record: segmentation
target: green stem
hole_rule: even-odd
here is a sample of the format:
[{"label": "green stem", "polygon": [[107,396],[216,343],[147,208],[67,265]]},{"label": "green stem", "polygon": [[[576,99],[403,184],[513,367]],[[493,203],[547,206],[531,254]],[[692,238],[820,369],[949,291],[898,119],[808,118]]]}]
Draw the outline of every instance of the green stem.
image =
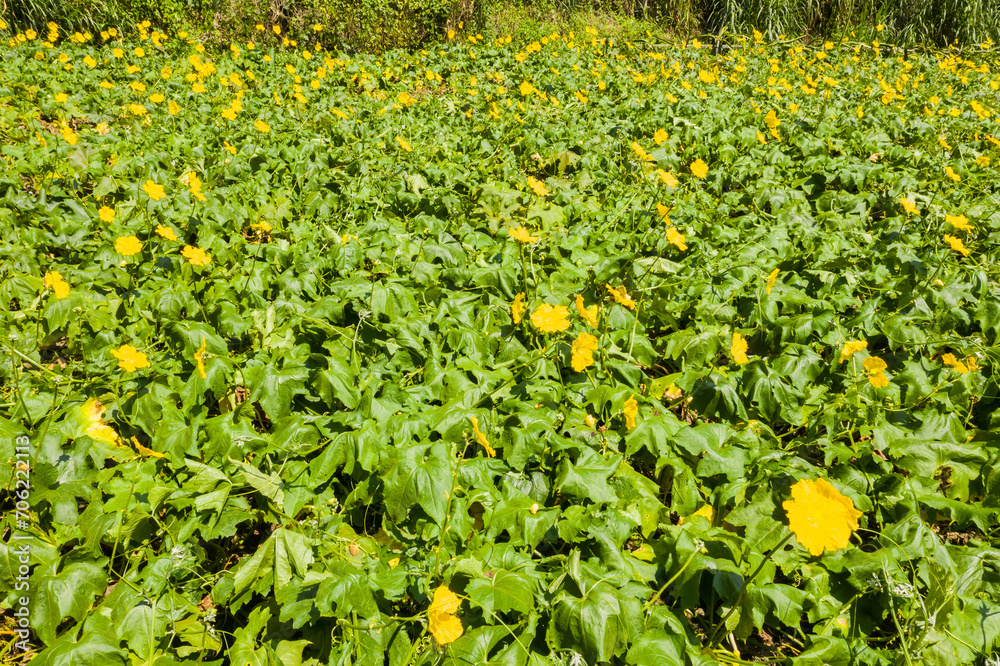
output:
[{"label": "green stem", "polygon": [[681,567],[651,598],[643,607],[642,611],[645,612],[649,610],[655,602],[678,577],[683,573],[693,560],[699,553],[699,549],[695,549],[688,557]]},{"label": "green stem", "polygon": [[790,531],[781,541],[772,548],[763,556],[760,564],[749,577],[744,579],[743,583],[738,593],[737,598],[726,614],[714,629],[708,640],[708,648],[714,648],[722,636],[721,631],[725,626],[726,622],[739,606],[745,592],[749,584],[760,572],[770,560],[770,556],[785,544],[794,535]]}]

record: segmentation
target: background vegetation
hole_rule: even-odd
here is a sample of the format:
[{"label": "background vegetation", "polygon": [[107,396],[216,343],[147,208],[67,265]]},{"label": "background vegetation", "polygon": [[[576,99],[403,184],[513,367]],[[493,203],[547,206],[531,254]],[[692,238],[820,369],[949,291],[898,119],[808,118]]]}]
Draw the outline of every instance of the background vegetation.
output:
[{"label": "background vegetation", "polygon": [[50,20],[62,27],[96,32],[109,26],[124,27],[148,19],[162,29],[198,29],[205,36],[224,42],[249,38],[257,24],[280,25],[288,34],[305,35],[314,24],[324,25],[341,45],[352,50],[382,51],[394,47],[412,48],[425,43],[448,29],[496,36],[535,37],[560,29],[579,31],[585,24],[604,29],[602,33],[630,38],[736,33],[758,29],[767,36],[802,35],[824,39],[843,35],[909,45],[971,44],[1000,39],[1000,3],[989,0],[248,0],[0,0],[3,18],[17,27],[39,31]]}]

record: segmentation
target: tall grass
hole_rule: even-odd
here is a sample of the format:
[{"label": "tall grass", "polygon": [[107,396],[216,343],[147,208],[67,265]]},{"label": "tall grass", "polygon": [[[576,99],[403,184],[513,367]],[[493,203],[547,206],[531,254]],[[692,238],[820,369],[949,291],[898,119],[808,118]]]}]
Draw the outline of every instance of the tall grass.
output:
[{"label": "tall grass", "polygon": [[0,15],[17,30],[32,28],[40,32],[47,21],[55,21],[61,28],[93,32],[110,26],[123,27],[148,18],[164,29],[199,28],[219,42],[249,36],[256,23],[276,23],[291,31],[306,30],[314,23],[326,24],[343,45],[366,50],[416,46],[438,37],[443,30],[464,25],[466,29],[501,34],[532,34],[553,28],[579,28],[589,22],[626,38],[652,32],[686,36],[702,34],[747,34],[756,28],[772,40],[780,35],[822,38],[845,36],[911,46],[921,45],[978,44],[990,39],[1000,43],[1000,0],[0,0]]}]

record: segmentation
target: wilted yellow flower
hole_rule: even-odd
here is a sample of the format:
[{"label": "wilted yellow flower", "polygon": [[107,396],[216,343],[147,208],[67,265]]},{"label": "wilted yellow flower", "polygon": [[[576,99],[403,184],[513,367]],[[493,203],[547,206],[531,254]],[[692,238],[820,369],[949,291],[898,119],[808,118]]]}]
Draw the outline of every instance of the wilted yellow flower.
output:
[{"label": "wilted yellow flower", "polygon": [[531,236],[527,229],[522,226],[517,226],[519,227],[509,229],[508,232],[510,237],[516,240],[520,243],[524,244],[537,242],[539,237]]},{"label": "wilted yellow flower", "polygon": [[631,310],[635,310],[636,304],[634,300],[629,296],[624,285],[614,288],[609,285],[605,285],[607,289],[617,302],[622,305]]},{"label": "wilted yellow flower", "polygon": [[679,184],[679,180],[671,173],[667,172],[662,169],[657,169],[656,174],[665,185],[670,188],[675,188]]},{"label": "wilted yellow flower", "polygon": [[584,307],[582,294],[578,294],[575,301],[575,308],[579,315],[592,327],[596,328],[598,323],[598,317],[599,309],[598,305],[593,305],[589,307]]},{"label": "wilted yellow flower", "polygon": [[869,381],[875,388],[883,388],[888,386],[889,381],[884,371],[888,368],[886,362],[881,358],[874,356],[869,356],[863,360],[863,365],[868,374]]},{"label": "wilted yellow flower", "polygon": [[841,353],[839,361],[843,362],[851,358],[854,354],[867,348],[867,341],[862,341],[850,341],[846,343],[844,348]]},{"label": "wilted yellow flower", "polygon": [[207,377],[204,361],[204,357],[206,352],[206,340],[203,336],[200,348],[193,354],[196,361],[199,374],[202,379],[206,379]]},{"label": "wilted yellow flower", "polygon": [[668,133],[662,128],[657,130],[654,134],[653,139],[657,146],[662,145],[668,138]]},{"label": "wilted yellow flower", "polygon": [[51,287],[57,299],[65,298],[69,293],[70,289],[70,285],[66,283],[59,272],[51,271],[46,273],[43,279],[43,284],[47,287]]},{"label": "wilted yellow flower", "polygon": [[194,266],[203,266],[208,265],[211,261],[211,257],[203,249],[188,245],[183,248],[181,252],[182,256],[188,260],[188,262]]},{"label": "wilted yellow flower", "polygon": [[900,202],[905,212],[912,215],[919,214],[919,212],[913,201],[905,197],[901,197]]},{"label": "wilted yellow flower", "polygon": [[703,160],[699,158],[689,166],[692,175],[693,174],[700,179],[704,179],[708,175],[709,167]]},{"label": "wilted yellow flower", "polygon": [[654,161],[651,155],[650,156],[638,142],[634,141],[631,144],[631,148],[638,158],[644,161]]},{"label": "wilted yellow flower", "polygon": [[586,332],[581,332],[577,339],[573,342],[571,350],[571,366],[575,372],[582,372],[594,363],[593,352],[597,351],[598,347],[598,338]]},{"label": "wilted yellow flower", "polygon": [[124,237],[119,237],[116,241],[115,246],[116,252],[125,256],[131,256],[141,251],[143,244],[134,236],[128,236]]},{"label": "wilted yellow flower", "polygon": [[531,318],[532,324],[541,331],[545,333],[552,333],[565,331],[570,325],[568,318],[568,310],[565,306],[558,305],[542,304],[532,313]]},{"label": "wilted yellow flower", "polygon": [[107,206],[102,206],[98,211],[99,217],[101,221],[108,223],[112,222],[115,218],[116,214],[115,210]]},{"label": "wilted yellow flower", "polygon": [[748,363],[749,360],[746,353],[748,346],[747,342],[739,332],[734,332],[730,352],[734,361],[741,365]]},{"label": "wilted yellow flower", "polygon": [[476,416],[470,416],[470,420],[473,426],[474,436],[476,440],[485,450],[488,457],[492,458],[496,457],[495,451],[486,437],[480,430],[478,424],[478,420]]},{"label": "wilted yellow flower", "polygon": [[188,183],[192,196],[203,202],[206,201],[206,197],[202,194],[201,189],[203,184],[195,172],[190,172],[188,175]]},{"label": "wilted yellow flower", "polygon": [[970,250],[965,247],[962,239],[945,234],[943,238],[950,246],[955,251],[959,253],[963,256],[967,256],[970,254]]},{"label": "wilted yellow flower", "polygon": [[526,309],[524,303],[525,293],[523,292],[518,294],[515,298],[511,308],[512,319],[515,324],[519,324]]},{"label": "wilted yellow flower", "polygon": [[170,241],[176,241],[178,238],[172,229],[170,227],[159,225],[155,229],[156,233],[163,238]]},{"label": "wilted yellow flower", "polygon": [[163,186],[158,184],[151,180],[147,180],[143,185],[143,189],[149,197],[155,201],[165,198],[165,191]]},{"label": "wilted yellow flower", "polygon": [[946,214],[945,221],[956,229],[966,231],[972,231],[973,227],[969,224],[967,219],[964,215],[954,216]]},{"label": "wilted yellow flower", "polygon": [[461,622],[455,615],[462,601],[449,589],[442,585],[436,589],[428,611],[428,628],[438,645],[446,645],[453,642],[462,636],[463,630]]},{"label": "wilted yellow flower", "polygon": [[960,374],[968,374],[969,369],[963,362],[958,360],[952,353],[947,353],[942,356],[942,362]]},{"label": "wilted yellow flower", "polygon": [[138,369],[144,368],[149,366],[146,356],[130,345],[124,345],[117,350],[110,351],[119,361],[119,367],[131,373]]},{"label": "wilted yellow flower", "polygon": [[776,268],[769,274],[768,279],[766,285],[766,293],[769,295],[774,287],[777,277],[780,271]]},{"label": "wilted yellow flower", "polygon": [[689,249],[685,242],[686,238],[685,235],[681,234],[675,227],[671,226],[666,229],[666,237],[668,241],[682,251]]},{"label": "wilted yellow flower", "polygon": [[629,431],[636,427],[636,418],[638,414],[638,404],[634,397],[634,396],[625,401],[623,408],[623,413],[626,423],[626,427]]},{"label": "wilted yellow flower", "polygon": [[858,529],[858,518],[863,514],[854,508],[853,502],[824,479],[810,480],[804,479],[795,483],[791,489],[792,500],[786,500],[783,504],[789,523],[789,528],[802,546],[814,556],[822,555],[824,551],[833,551],[846,547],[854,530]]},{"label": "wilted yellow flower", "polygon": [[547,196],[550,192],[543,182],[530,176],[528,176],[526,180],[529,187],[537,196],[543,197]]}]

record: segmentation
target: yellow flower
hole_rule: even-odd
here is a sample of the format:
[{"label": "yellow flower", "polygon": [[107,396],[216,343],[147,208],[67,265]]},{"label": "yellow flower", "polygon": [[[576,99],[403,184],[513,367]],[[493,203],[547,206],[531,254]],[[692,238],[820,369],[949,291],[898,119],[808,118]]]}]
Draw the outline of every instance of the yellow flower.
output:
[{"label": "yellow flower", "polygon": [[947,353],[942,356],[942,362],[960,374],[968,374],[969,368],[961,361],[957,360],[954,354]]},{"label": "yellow flower", "polygon": [[977,157],[976,156],[975,161],[976,165],[984,168],[989,166],[991,162],[990,158],[984,155],[981,155]]},{"label": "yellow flower", "polygon": [[224,149],[234,155],[237,153],[237,149],[233,146],[228,143],[228,141],[224,141]]},{"label": "yellow flower", "polygon": [[526,81],[524,81],[519,85],[519,90],[522,96],[526,96],[530,94],[535,90],[534,86]]},{"label": "yellow flower", "polygon": [[194,355],[197,365],[197,369],[201,378],[206,380],[207,376],[204,361],[204,356],[206,352],[206,340],[203,336],[202,339],[201,346]]},{"label": "yellow flower", "polygon": [[638,142],[633,141],[631,144],[631,147],[633,151],[641,160],[646,161],[653,161],[653,159]]},{"label": "yellow flower", "polygon": [[668,138],[668,133],[662,128],[657,130],[654,134],[653,139],[657,146],[662,145]]},{"label": "yellow flower", "polygon": [[853,502],[824,479],[812,480],[804,479],[795,483],[791,489],[792,499],[783,503],[790,529],[800,544],[814,556],[820,556],[825,551],[833,551],[846,547],[854,530],[858,529],[858,518],[863,514],[854,508]]},{"label": "yellow flower", "polygon": [[60,103],[65,103],[68,99],[68,95],[64,93],[57,93],[54,97],[55,102]]},{"label": "yellow flower", "polygon": [[780,271],[776,268],[769,274],[766,286],[766,293],[769,295],[774,287],[777,277]]},{"label": "yellow flower", "polygon": [[474,436],[476,440],[485,450],[488,457],[492,458],[496,457],[495,451],[486,437],[480,430],[478,424],[478,419],[474,416],[470,416],[470,420],[473,426]]},{"label": "yellow flower", "polygon": [[147,180],[143,185],[143,189],[152,200],[157,201],[165,197],[165,191],[163,186],[158,184],[151,180]]},{"label": "yellow flower", "polygon": [[130,345],[124,345],[117,350],[110,351],[119,361],[118,366],[129,372],[134,372],[135,370],[149,366],[146,356]]},{"label": "yellow flower", "polygon": [[841,353],[839,361],[843,362],[851,358],[856,353],[867,348],[867,341],[850,341],[846,343],[844,348]]},{"label": "yellow flower", "polygon": [[575,308],[579,315],[592,327],[596,328],[598,323],[598,315],[599,309],[598,305],[593,305],[588,308],[584,307],[582,294],[578,294],[575,301]]},{"label": "yellow flower", "polygon": [[688,246],[685,243],[686,236],[680,233],[679,233],[675,227],[671,226],[666,229],[666,237],[668,241],[682,251],[688,250]]},{"label": "yellow flower", "polygon": [[57,299],[65,298],[69,293],[70,289],[70,285],[66,283],[59,272],[51,271],[45,274],[43,281],[44,286],[52,288]]},{"label": "yellow flower", "polygon": [[613,289],[610,285],[606,285],[607,289],[617,302],[631,310],[635,310],[636,305],[634,300],[629,296],[624,285]]},{"label": "yellow flower", "polygon": [[192,196],[203,202],[206,201],[206,197],[201,192],[202,182],[193,171],[188,174],[188,183]]},{"label": "yellow flower", "polygon": [[765,124],[770,130],[774,130],[781,124],[779,119],[777,117],[776,113],[772,108],[765,117]]},{"label": "yellow flower", "polygon": [[661,219],[663,219],[668,225],[672,223],[669,219],[669,213],[670,209],[665,206],[661,203],[657,203],[656,206],[657,212]]},{"label": "yellow flower", "polygon": [[665,171],[661,169],[657,169],[656,174],[665,185],[670,188],[675,188],[679,184],[679,180],[671,173]]},{"label": "yellow flower", "polygon": [[188,262],[194,266],[203,266],[208,265],[211,261],[211,257],[205,251],[200,248],[188,245],[183,248],[181,252],[182,256],[188,260]]},{"label": "yellow flower", "polygon": [[634,396],[625,401],[623,408],[623,412],[626,423],[626,427],[629,431],[636,427],[636,417],[638,414],[638,406]]},{"label": "yellow flower", "polygon": [[594,364],[593,354],[598,348],[598,338],[586,332],[581,332],[577,339],[573,342],[571,352],[571,363],[572,367],[575,372],[582,372],[587,368]]},{"label": "yellow flower", "polygon": [[103,422],[102,417],[105,409],[97,399],[91,398],[84,403],[79,409],[79,415],[80,419],[83,423],[85,434],[93,439],[103,441],[116,446],[120,445],[120,440],[118,434],[108,425]]},{"label": "yellow flower", "polygon": [[952,148],[946,141],[943,136],[939,136],[938,142],[942,147],[943,149],[948,151],[952,150]]},{"label": "yellow flower", "polygon": [[528,176],[526,180],[529,187],[537,196],[543,197],[547,196],[550,192],[542,181],[536,179],[530,176]]},{"label": "yellow flower", "polygon": [[172,229],[168,227],[162,225],[158,225],[155,230],[156,233],[163,238],[170,241],[176,241],[178,238]]},{"label": "yellow flower", "polygon": [[509,236],[514,239],[523,244],[530,243],[538,242],[538,237],[532,236],[529,233],[527,229],[522,226],[517,226],[519,227],[509,229]]},{"label": "yellow flower", "polygon": [[525,293],[521,292],[516,296],[511,307],[512,318],[515,324],[519,324],[526,309],[524,303]]},{"label": "yellow flower", "polygon": [[967,219],[964,215],[954,216],[946,214],[945,221],[956,229],[966,231],[972,231],[973,227],[969,224]]},{"label": "yellow flower", "polygon": [[280,26],[276,25],[272,25],[272,29],[275,35],[279,35],[281,34],[281,30]]},{"label": "yellow flower", "polygon": [[257,130],[263,133],[270,133],[270,126],[263,121],[259,119],[255,121],[254,126]]},{"label": "yellow flower", "polygon": [[107,206],[102,206],[98,211],[100,220],[104,222],[109,223],[113,221],[115,217],[116,213],[113,209]]},{"label": "yellow flower", "polygon": [[701,179],[703,179],[707,176],[709,169],[708,165],[702,159],[698,159],[689,166],[692,174]]},{"label": "yellow flower", "polygon": [[944,170],[947,176],[952,180],[956,182],[961,181],[961,176],[954,171],[952,167],[946,166]]},{"label": "yellow flower", "polygon": [[463,630],[461,622],[455,615],[461,603],[460,599],[450,589],[442,585],[435,590],[432,602],[428,609],[428,627],[435,641],[440,645],[446,645],[453,642],[462,636]]},{"label": "yellow flower", "polygon": [[901,197],[900,202],[906,213],[912,215],[919,214],[919,212],[913,201],[905,197]]},{"label": "yellow flower", "polygon": [[400,147],[404,150],[408,152],[412,152],[412,148],[408,142],[400,136],[396,136],[396,140]]},{"label": "yellow flower", "polygon": [[116,241],[115,246],[116,252],[125,256],[131,256],[141,251],[143,244],[134,236],[128,236],[124,237],[119,237]]},{"label": "yellow flower", "polygon": [[194,83],[192,86],[192,91],[196,93],[203,93],[207,90],[206,89],[204,85],[200,83]]},{"label": "yellow flower", "polygon": [[700,70],[698,76],[700,81],[706,84],[710,84],[716,81],[716,76],[711,72],[704,70]]},{"label": "yellow flower", "polygon": [[959,238],[944,234],[943,238],[950,246],[955,251],[959,253],[963,256],[967,256],[971,253],[964,245],[963,241]]},{"label": "yellow flower", "polygon": [[863,365],[869,376],[869,381],[875,388],[883,388],[887,386],[889,382],[887,377],[884,372],[887,368],[886,362],[881,358],[874,356],[869,356],[863,360]]},{"label": "yellow flower", "polygon": [[741,365],[748,363],[749,360],[746,353],[748,346],[747,342],[739,332],[734,333],[730,351],[734,361]]},{"label": "yellow flower", "polygon": [[175,115],[180,112],[180,108],[174,100],[171,100],[168,105],[168,111],[171,115]]},{"label": "yellow flower", "polygon": [[544,304],[535,309],[531,316],[532,324],[541,331],[545,333],[552,333],[564,331],[569,328],[570,324],[568,318],[568,309],[560,305],[554,305]]}]

